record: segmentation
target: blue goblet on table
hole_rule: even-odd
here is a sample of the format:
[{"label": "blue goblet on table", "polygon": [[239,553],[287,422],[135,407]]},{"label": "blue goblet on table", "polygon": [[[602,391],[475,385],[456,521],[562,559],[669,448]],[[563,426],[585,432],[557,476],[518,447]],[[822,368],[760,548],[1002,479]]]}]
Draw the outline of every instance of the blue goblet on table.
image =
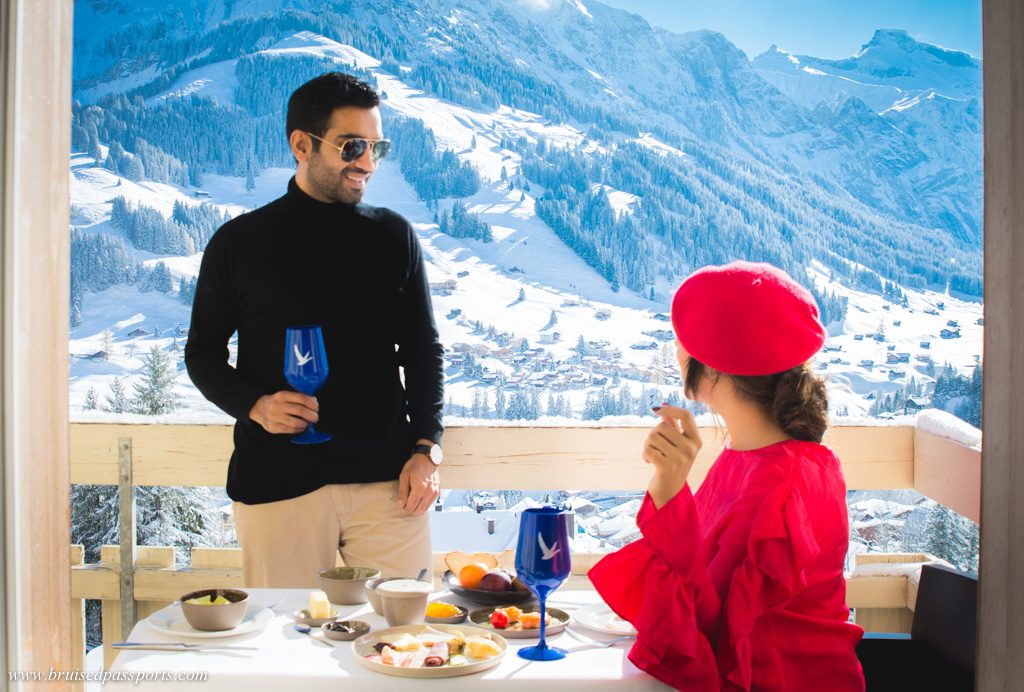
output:
[{"label": "blue goblet on table", "polygon": [[[312,397],[328,378],[329,370],[321,327],[315,325],[294,326],[286,328],[284,367],[284,374],[287,382],[297,391]],[[307,423],[307,430],[290,441],[295,444],[315,444],[325,442],[331,439],[331,435],[314,430],[313,423]]]},{"label": "blue goblet on table", "polygon": [[521,658],[536,661],[560,660],[566,656],[566,650],[548,646],[545,639],[546,619],[546,600],[549,594],[560,586],[570,576],[571,560],[568,532],[569,512],[552,507],[540,507],[523,510],[521,518],[515,561],[516,572],[519,580],[537,596],[540,604],[540,629],[538,646],[520,648],[518,653]]}]

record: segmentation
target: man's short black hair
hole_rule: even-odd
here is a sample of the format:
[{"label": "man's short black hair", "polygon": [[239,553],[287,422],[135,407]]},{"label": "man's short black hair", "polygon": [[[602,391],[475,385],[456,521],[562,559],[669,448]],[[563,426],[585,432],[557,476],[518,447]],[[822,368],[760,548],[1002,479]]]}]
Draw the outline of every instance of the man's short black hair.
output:
[{"label": "man's short black hair", "polygon": [[[380,100],[375,90],[368,84],[350,75],[338,72],[330,72],[319,76],[300,86],[289,98],[286,119],[286,128],[288,138],[297,129],[321,136],[325,134],[332,113],[338,108],[354,106],[358,108],[369,109],[379,106]],[[314,151],[318,148],[319,142],[314,139],[312,143]]]}]

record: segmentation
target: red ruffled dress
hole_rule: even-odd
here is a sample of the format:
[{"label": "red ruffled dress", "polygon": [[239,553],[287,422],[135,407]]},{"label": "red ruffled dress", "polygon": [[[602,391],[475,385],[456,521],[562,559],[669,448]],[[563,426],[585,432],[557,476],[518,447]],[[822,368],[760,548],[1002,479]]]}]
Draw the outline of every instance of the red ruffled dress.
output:
[{"label": "red ruffled dress", "polygon": [[817,443],[789,440],[751,451],[724,450],[694,496],[687,485],[659,510],[647,494],[636,520],[643,537],[604,558],[588,572],[593,585],[612,609],[635,626],[639,634],[628,657],[636,666],[662,681],[687,692],[711,690],[862,691],[866,684],[854,649],[864,630],[848,621],[843,568],[849,536],[844,480],[838,458],[826,447]]}]

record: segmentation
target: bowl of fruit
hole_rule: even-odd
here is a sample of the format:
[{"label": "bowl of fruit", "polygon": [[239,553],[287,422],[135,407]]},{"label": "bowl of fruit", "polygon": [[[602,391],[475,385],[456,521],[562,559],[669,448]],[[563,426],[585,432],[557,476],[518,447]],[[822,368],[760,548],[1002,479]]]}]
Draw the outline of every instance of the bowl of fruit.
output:
[{"label": "bowl of fruit", "polygon": [[238,625],[244,617],[248,606],[248,595],[245,591],[234,589],[206,589],[185,594],[180,599],[182,613],[187,621],[194,629],[204,631],[220,631],[232,629]]},{"label": "bowl of fruit", "polygon": [[515,576],[511,566],[514,556],[514,552],[510,550],[497,556],[489,553],[468,554],[456,551],[445,555],[445,563],[448,569],[442,577],[444,585],[454,593],[475,603],[486,605],[517,604],[532,600],[534,596]]}]

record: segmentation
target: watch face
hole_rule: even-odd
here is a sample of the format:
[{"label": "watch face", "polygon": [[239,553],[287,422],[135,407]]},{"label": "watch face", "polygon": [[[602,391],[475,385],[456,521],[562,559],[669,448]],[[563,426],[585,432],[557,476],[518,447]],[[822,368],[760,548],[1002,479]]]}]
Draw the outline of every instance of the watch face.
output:
[{"label": "watch face", "polygon": [[440,446],[434,443],[431,447],[429,456],[432,462],[437,465],[441,464],[443,459],[443,455],[442,450]]}]

